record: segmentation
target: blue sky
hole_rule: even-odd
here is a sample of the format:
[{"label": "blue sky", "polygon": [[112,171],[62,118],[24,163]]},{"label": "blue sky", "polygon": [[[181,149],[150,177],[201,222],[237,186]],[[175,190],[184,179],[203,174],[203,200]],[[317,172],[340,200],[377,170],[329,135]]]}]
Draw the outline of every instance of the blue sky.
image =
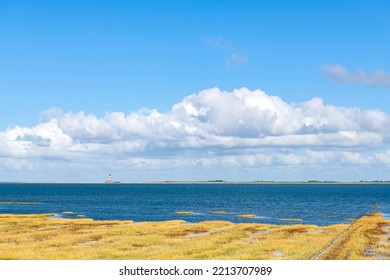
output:
[{"label": "blue sky", "polygon": [[[212,179],[213,175],[225,179],[264,179],[282,180],[307,179],[308,170],[314,172],[324,164],[335,167],[333,171],[319,175],[320,179],[385,179],[390,157],[388,137],[390,108],[390,17],[390,3],[386,1],[4,1],[0,0],[0,135],[7,144],[0,152],[3,162],[2,180],[31,180],[88,181],[101,180],[93,172],[112,172],[125,181],[136,181],[170,179]],[[194,126],[186,137],[211,139],[192,131],[199,129],[215,137],[229,136],[245,140],[247,132],[251,138],[302,135],[304,130],[267,130],[262,124],[264,115],[254,113],[253,119],[247,119],[247,110],[231,122],[245,123],[245,127],[226,128],[219,121],[228,117],[208,101],[210,96],[233,96],[233,90],[243,88],[250,90],[239,93],[249,97],[259,89],[268,95],[256,102],[269,102],[269,96],[276,96],[296,111],[304,110],[302,104],[316,98],[322,99],[324,105],[334,106],[341,115],[350,118],[345,127],[332,126],[331,111],[316,119],[317,133],[344,133],[353,131],[357,135],[368,133],[373,137],[356,145],[332,144],[334,140],[305,145],[285,142],[276,148],[262,143],[253,144],[230,142],[233,138],[207,145],[183,143],[176,145],[178,135],[148,137],[124,121],[125,117],[134,114],[144,108],[157,111],[161,116],[156,116],[149,112],[139,114],[149,116],[145,122],[159,123],[159,128],[174,122]],[[197,110],[196,117],[206,110],[214,113],[205,117],[215,129],[201,128],[172,109],[175,104],[184,108],[190,103]],[[321,162],[310,161],[311,151],[325,151],[331,159]],[[68,137],[69,143],[61,148],[52,146],[59,131]],[[107,152],[120,142],[134,147],[136,141],[141,148]],[[295,156],[296,160],[289,161],[263,158],[275,154]],[[246,164],[241,162],[237,155],[259,156]],[[138,163],[122,161],[119,167],[112,163],[126,158],[139,158]],[[173,175],[161,166],[181,165]],[[306,127],[314,117],[306,112],[302,118]],[[274,104],[273,111],[278,117],[284,114],[281,108]],[[56,123],[57,127],[39,129],[51,120]],[[47,174],[45,167],[53,165],[59,167]],[[321,122],[329,124],[327,130],[318,128]],[[375,123],[382,124],[382,129],[371,130]],[[157,127],[145,125],[141,129],[152,130]],[[77,144],[87,148],[81,152],[76,149]],[[116,112],[125,114],[123,118],[111,115]],[[117,136],[112,138],[105,136],[110,131]],[[200,161],[196,168],[188,162]],[[81,129],[91,132],[82,137]],[[362,124],[361,118],[373,122]],[[69,151],[66,156],[56,150]],[[202,98],[199,92],[209,90]],[[363,176],[361,170],[372,170]],[[361,156],[360,160],[344,159]],[[188,101],[191,94],[198,96]],[[210,90],[216,87],[221,93]],[[118,124],[120,118],[124,127]]]}]

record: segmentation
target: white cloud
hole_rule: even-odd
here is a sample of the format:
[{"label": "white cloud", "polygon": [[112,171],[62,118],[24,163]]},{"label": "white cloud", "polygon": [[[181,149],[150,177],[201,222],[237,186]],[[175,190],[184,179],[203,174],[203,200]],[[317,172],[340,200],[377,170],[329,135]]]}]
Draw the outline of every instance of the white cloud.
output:
[{"label": "white cloud", "polygon": [[229,43],[222,37],[210,37],[205,40],[206,44],[213,46],[217,48],[225,49],[229,49],[233,48],[230,43]]},{"label": "white cloud", "polygon": [[251,91],[246,88],[225,92],[214,87],[185,97],[181,102],[173,105],[171,110],[165,113],[144,109],[127,115],[121,112],[109,113],[102,118],[82,112],[59,113],[59,110],[50,111],[41,123],[33,127],[14,126],[0,133],[0,157],[5,159],[3,167],[18,169],[26,168],[33,169],[53,161],[99,169],[106,165],[110,168],[150,169],[176,169],[180,170],[224,168],[231,169],[254,169],[264,166],[297,166],[331,164],[352,164],[363,165],[390,162],[389,152],[382,148],[389,144],[390,128],[390,116],[378,110],[363,110],[356,108],[347,108],[324,104],[323,100],[315,98],[300,104],[287,103],[279,97],[269,95],[260,90]]},{"label": "white cloud", "polygon": [[380,153],[376,153],[375,156],[376,161],[381,164],[390,165],[390,150],[388,150]]},{"label": "white cloud", "polygon": [[367,73],[363,70],[359,70],[355,73],[351,73],[346,69],[342,66],[337,64],[338,65],[326,65],[322,66],[322,70],[326,72],[331,80],[338,82],[350,84],[361,84],[378,87],[390,87],[390,73],[385,72],[382,70],[377,70],[371,73]]},{"label": "white cloud", "polygon": [[246,53],[240,50],[236,49],[233,45],[229,43],[222,37],[211,37],[206,40],[206,44],[225,51],[226,53],[226,65],[232,67],[237,67],[241,65],[246,64],[249,62],[249,55]]},{"label": "white cloud", "polygon": [[236,51],[234,51],[230,56],[227,62],[229,66],[239,66],[243,64],[247,64],[249,62],[249,58],[248,54],[246,54]]}]

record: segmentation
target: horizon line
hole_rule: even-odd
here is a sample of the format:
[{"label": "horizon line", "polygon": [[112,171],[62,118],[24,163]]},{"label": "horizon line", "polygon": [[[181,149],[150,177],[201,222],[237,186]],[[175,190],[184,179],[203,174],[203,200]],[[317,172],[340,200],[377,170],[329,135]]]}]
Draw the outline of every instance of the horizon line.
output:
[{"label": "horizon line", "polygon": [[165,180],[161,181],[157,181],[135,182],[119,182],[117,181],[112,183],[102,182],[36,182],[32,181],[28,182],[12,181],[0,181],[0,184],[85,184],[114,185],[137,184],[260,184],[258,185],[265,184],[390,184],[390,180],[370,180],[348,181],[324,180],[325,181],[319,180],[293,181],[282,181],[266,180],[244,181],[236,181],[214,180],[185,181],[177,180]]}]

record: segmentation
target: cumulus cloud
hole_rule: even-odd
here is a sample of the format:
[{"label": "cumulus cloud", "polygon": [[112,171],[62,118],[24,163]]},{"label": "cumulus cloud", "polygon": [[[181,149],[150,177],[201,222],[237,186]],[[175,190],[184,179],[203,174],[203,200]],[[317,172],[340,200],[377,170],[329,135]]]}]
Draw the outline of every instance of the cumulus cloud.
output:
[{"label": "cumulus cloud", "polygon": [[355,73],[350,73],[347,69],[342,66],[337,64],[338,65],[326,65],[322,66],[322,70],[326,72],[331,80],[338,82],[350,84],[360,84],[378,87],[390,87],[390,73],[385,72],[382,70],[377,70],[371,73],[367,73],[363,70],[359,70]]},{"label": "cumulus cloud", "polygon": [[143,109],[127,115],[121,112],[108,113],[102,118],[83,112],[70,112],[64,113],[57,109],[45,111],[45,120],[33,127],[12,126],[0,133],[0,157],[7,160],[7,166],[35,168],[42,161],[62,161],[93,166],[97,165],[124,166],[131,168],[162,168],[168,167],[193,168],[256,168],[260,166],[290,166],[321,164],[368,164],[389,162],[389,151],[377,152],[389,143],[390,129],[390,116],[379,110],[365,110],[327,105],[321,98],[315,98],[299,104],[286,103],[281,97],[269,95],[260,90],[252,91],[246,88],[236,89],[231,92],[225,92],[215,87],[185,97],[182,101],[172,106],[171,110],[163,113],[156,110]]}]

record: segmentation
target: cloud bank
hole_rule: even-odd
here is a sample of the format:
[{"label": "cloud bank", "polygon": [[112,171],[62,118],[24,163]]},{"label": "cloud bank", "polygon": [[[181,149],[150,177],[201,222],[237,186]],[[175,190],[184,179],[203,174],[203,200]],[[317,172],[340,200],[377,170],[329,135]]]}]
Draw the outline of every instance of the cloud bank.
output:
[{"label": "cloud bank", "polygon": [[179,168],[184,169],[201,168],[211,170],[215,168],[248,169],[266,166],[296,166],[334,164],[366,165],[371,164],[390,164],[389,138],[390,134],[390,116],[379,110],[365,110],[327,105],[318,97],[299,104],[287,103],[277,96],[271,96],[260,90],[236,89],[229,93],[214,87],[185,97],[182,101],[172,106],[171,110],[163,113],[153,109],[141,109],[127,115],[121,112],[108,113],[102,118],[83,112],[70,112],[64,113],[57,109],[50,109],[44,112],[44,121],[33,127],[12,126],[0,133],[0,155],[3,159],[3,168],[23,170],[36,168],[55,162],[64,162],[70,165],[82,165],[91,169],[107,166],[112,169],[118,168],[139,169],[145,168],[154,169]]},{"label": "cloud bank", "polygon": [[377,87],[390,87],[390,73],[387,73],[381,70],[377,70],[371,73],[367,73],[362,70],[358,70],[355,74],[351,73],[341,65],[322,65],[322,70],[326,72],[331,80],[338,82],[349,84],[360,84]]}]

